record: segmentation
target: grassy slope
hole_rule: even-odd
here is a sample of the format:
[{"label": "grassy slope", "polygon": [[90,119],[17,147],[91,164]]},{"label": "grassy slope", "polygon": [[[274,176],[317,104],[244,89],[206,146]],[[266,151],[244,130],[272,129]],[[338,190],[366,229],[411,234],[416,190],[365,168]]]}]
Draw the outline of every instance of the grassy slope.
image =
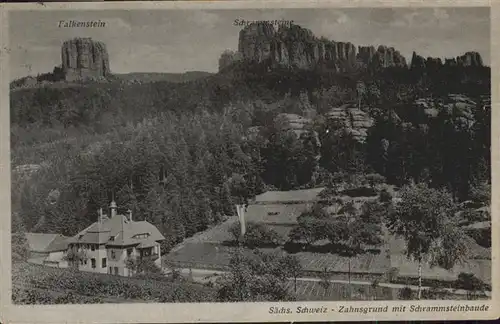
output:
[{"label": "grassy slope", "polygon": [[163,280],[120,277],[104,274],[97,274],[85,272],[73,271],[69,269],[60,269],[25,263],[13,264],[12,273],[12,279],[14,290],[12,299],[23,301],[23,295],[30,291],[46,293],[50,293],[52,297],[56,298],[62,294],[70,292],[82,298],[99,297],[104,302],[148,302],[161,301],[170,302],[174,301],[185,302],[195,302],[213,299],[213,290],[200,284],[185,282],[171,282],[167,277]]}]

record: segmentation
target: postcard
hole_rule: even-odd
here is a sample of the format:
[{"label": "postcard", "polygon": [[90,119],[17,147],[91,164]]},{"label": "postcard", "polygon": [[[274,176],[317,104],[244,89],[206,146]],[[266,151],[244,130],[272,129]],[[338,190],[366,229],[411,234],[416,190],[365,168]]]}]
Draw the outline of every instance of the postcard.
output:
[{"label": "postcard", "polygon": [[113,323],[264,322],[460,319],[491,319],[499,317],[498,275],[499,237],[497,190],[498,138],[494,125],[500,117],[491,106],[498,102],[500,4],[487,1],[321,1],[161,1],[1,4],[0,35],[1,102],[0,106],[1,238],[0,321],[7,323]]}]

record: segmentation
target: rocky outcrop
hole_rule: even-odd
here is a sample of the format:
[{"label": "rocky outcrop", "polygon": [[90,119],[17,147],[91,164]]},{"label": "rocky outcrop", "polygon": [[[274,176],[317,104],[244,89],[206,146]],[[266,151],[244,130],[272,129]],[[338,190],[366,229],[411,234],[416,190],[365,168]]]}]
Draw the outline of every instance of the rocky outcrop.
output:
[{"label": "rocky outcrop", "polygon": [[293,24],[289,26],[282,25],[276,30],[271,24],[261,23],[256,23],[249,25],[240,31],[239,38],[238,50],[244,60],[260,63],[265,61],[283,66],[305,69],[311,69],[318,65],[327,66],[339,70],[355,66],[359,63],[369,66],[383,67],[398,66],[406,66],[406,61],[400,53],[392,48],[381,46],[376,50],[372,47],[360,47],[358,54],[355,46],[348,42],[337,42],[322,38],[318,38],[309,30]]},{"label": "rocky outcrop", "polygon": [[349,133],[353,135],[354,139],[360,142],[364,142],[367,136],[368,129],[372,126],[374,122],[372,118],[365,112],[349,104],[347,104],[340,107],[334,107],[326,114],[326,118],[337,122],[346,129]]},{"label": "rocky outcrop", "polygon": [[[441,111],[451,115],[452,114],[459,117],[468,124],[471,124],[474,120],[474,110],[478,107],[477,103],[466,96],[461,94],[450,94],[443,100],[434,100],[431,98],[419,98],[414,102],[416,106],[423,110],[426,115],[431,118],[437,117]],[[481,104],[484,110],[490,108],[490,101],[487,100],[489,96],[485,96],[482,100]]]},{"label": "rocky outcrop", "polygon": [[460,67],[479,67],[483,66],[483,62],[481,56],[478,52],[467,52],[463,55],[455,58],[445,58],[444,62],[439,58],[428,57],[425,59],[421,56],[413,52],[412,59],[410,65],[411,69],[427,69],[431,70],[440,68],[444,66],[451,67],[459,66]]},{"label": "rocky outcrop", "polygon": [[377,69],[391,67],[407,67],[406,59],[402,56],[400,52],[396,50],[392,47],[388,47],[380,45],[377,50],[372,52],[373,47],[368,47],[368,51],[365,46],[364,48],[359,50],[358,57],[362,63],[372,68]]},{"label": "rocky outcrop", "polygon": [[99,79],[107,77],[110,73],[109,60],[109,56],[105,44],[101,42],[95,41],[90,38],[76,38],[65,42],[64,42],[61,49],[62,67],[64,77],[66,81],[77,81],[93,79]]},{"label": "rocky outcrop", "polygon": [[313,122],[309,119],[296,114],[286,113],[280,113],[275,117],[274,122],[276,128],[281,130],[288,131],[293,131],[299,138],[303,134],[307,132],[307,127]]},{"label": "rocky outcrop", "polygon": [[474,67],[479,66],[483,66],[483,63],[481,55],[477,52],[466,52],[464,55],[457,57],[457,65],[459,66],[470,67],[468,66]]},{"label": "rocky outcrop", "polygon": [[436,69],[442,66],[443,64],[441,59],[440,58],[436,58],[428,57],[425,62],[425,66],[430,69]]},{"label": "rocky outcrop", "polygon": [[426,65],[425,66],[425,61],[424,57],[421,56],[416,54],[416,52],[413,52],[411,61],[410,66],[411,69],[424,69]]}]

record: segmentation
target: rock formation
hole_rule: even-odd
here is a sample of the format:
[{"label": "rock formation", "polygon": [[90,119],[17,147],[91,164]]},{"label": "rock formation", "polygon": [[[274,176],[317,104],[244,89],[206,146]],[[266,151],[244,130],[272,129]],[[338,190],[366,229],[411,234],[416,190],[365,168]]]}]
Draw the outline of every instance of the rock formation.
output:
[{"label": "rock formation", "polygon": [[370,60],[363,63],[374,68],[400,67],[407,67],[406,59],[402,56],[400,52],[396,50],[392,47],[387,47],[381,45],[373,55]]},{"label": "rock formation", "polygon": [[[470,124],[474,121],[474,111],[477,107],[477,103],[465,95],[459,94],[450,94],[443,100],[437,101],[431,98],[420,98],[414,101],[416,106],[423,110],[423,111],[428,117],[433,118],[438,116],[439,112],[443,111],[450,115],[453,114]],[[484,109],[488,109],[490,102],[487,101],[487,97],[483,97],[486,99],[481,102]]]},{"label": "rock formation", "polygon": [[91,38],[76,38],[63,43],[61,52],[62,64],[62,68],[64,75],[65,81],[75,81],[93,79],[99,79],[107,77],[110,73],[109,60],[108,52],[104,43],[92,40]]},{"label": "rock formation", "polygon": [[439,68],[443,66],[451,67],[455,66],[464,67],[479,67],[483,66],[483,62],[481,56],[478,52],[467,52],[463,55],[455,58],[445,58],[444,65],[440,58],[435,58],[429,57],[425,59],[421,56],[413,52],[412,59],[410,65],[411,69],[435,69]]},{"label": "rock formation", "polygon": [[400,53],[392,48],[381,46],[375,51],[375,47],[360,47],[358,54],[356,48],[352,43],[331,41],[324,38],[318,38],[309,30],[296,25],[280,26],[276,31],[273,25],[264,23],[256,23],[249,25],[240,31],[239,38],[238,50],[244,60],[260,63],[266,61],[283,66],[310,69],[318,65],[325,65],[339,70],[355,66],[359,63],[366,65],[373,65],[379,67],[406,66],[406,61]]},{"label": "rock formation", "polygon": [[372,118],[365,112],[349,104],[347,104],[340,107],[334,107],[326,114],[326,118],[339,122],[343,126],[351,133],[356,140],[360,142],[364,142],[367,136],[368,129],[372,126],[374,122]]},{"label": "rock formation", "polygon": [[481,57],[479,53],[477,52],[466,52],[464,55],[457,57],[457,65],[466,67],[471,66],[483,66],[483,62]]},{"label": "rock formation", "polygon": [[274,118],[275,127],[282,130],[287,131],[293,131],[299,138],[303,134],[307,132],[308,126],[312,124],[312,121],[309,119],[296,114],[284,113],[280,113]]},{"label": "rock formation", "polygon": [[425,66],[425,61],[424,57],[421,56],[416,54],[416,52],[413,52],[411,61],[410,66],[411,69],[424,69],[426,65]]}]

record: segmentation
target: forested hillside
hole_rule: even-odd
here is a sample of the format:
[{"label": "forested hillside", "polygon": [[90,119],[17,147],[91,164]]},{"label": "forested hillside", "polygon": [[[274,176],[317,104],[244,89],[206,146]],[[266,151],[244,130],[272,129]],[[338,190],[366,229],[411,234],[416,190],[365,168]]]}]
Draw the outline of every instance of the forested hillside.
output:
[{"label": "forested hillside", "polygon": [[[272,67],[265,63],[236,62],[216,75],[184,83],[154,82],[144,84],[96,83],[64,88],[42,87],[18,90],[11,93],[12,205],[14,231],[54,232],[73,235],[96,219],[98,208],[107,206],[113,194],[121,210],[132,209],[136,219],[146,219],[157,225],[167,239],[165,249],[187,237],[220,221],[224,215],[232,215],[235,202],[271,188],[284,190],[327,185],[340,174],[359,174],[380,173],[390,183],[398,186],[410,181],[425,182],[434,187],[446,187],[458,202],[468,200],[489,200],[490,166],[490,69],[486,67],[441,66],[437,69],[395,67],[379,70],[330,71],[326,69],[306,70]],[[356,139],[352,131],[337,121],[327,117],[330,110],[347,105],[362,111],[374,121],[363,141]],[[301,116],[309,120],[299,134],[276,122],[276,116],[283,113]]]}]

